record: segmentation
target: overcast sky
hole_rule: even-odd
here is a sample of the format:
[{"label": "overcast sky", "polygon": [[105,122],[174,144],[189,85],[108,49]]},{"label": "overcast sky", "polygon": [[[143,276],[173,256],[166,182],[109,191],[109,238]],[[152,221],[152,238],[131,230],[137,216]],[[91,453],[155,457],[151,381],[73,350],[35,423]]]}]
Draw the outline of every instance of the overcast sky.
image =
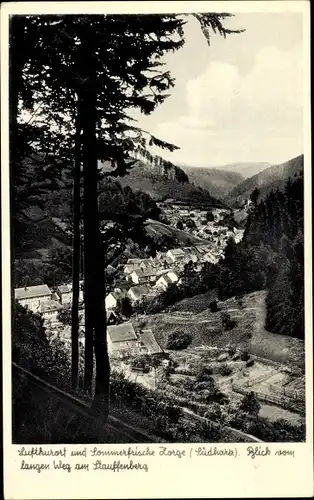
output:
[{"label": "overcast sky", "polygon": [[209,48],[195,19],[190,20],[186,26],[186,44],[180,51],[166,56],[168,66],[176,80],[176,85],[168,99],[148,117],[141,117],[139,124],[160,138],[180,146],[180,151],[172,153],[157,152],[174,162],[202,166],[212,166],[245,161],[264,161],[272,163],[281,163],[303,152],[302,110],[302,15],[297,13],[278,14],[264,13],[239,13],[228,23],[228,27],[246,29],[245,33],[228,36],[227,40],[215,34]]}]

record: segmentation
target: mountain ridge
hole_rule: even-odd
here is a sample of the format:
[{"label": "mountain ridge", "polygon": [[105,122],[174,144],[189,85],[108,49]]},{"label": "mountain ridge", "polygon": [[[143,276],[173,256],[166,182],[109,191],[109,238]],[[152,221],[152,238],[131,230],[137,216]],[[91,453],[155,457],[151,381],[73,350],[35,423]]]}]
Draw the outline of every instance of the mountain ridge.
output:
[{"label": "mountain ridge", "polygon": [[214,196],[207,190],[202,187],[193,185],[190,181],[189,177],[183,169],[169,162],[159,159],[160,163],[156,165],[137,160],[132,167],[127,175],[123,177],[117,177],[117,180],[123,188],[128,186],[134,191],[140,191],[149,194],[154,201],[162,201],[168,198],[171,198],[179,202],[191,204],[196,203],[203,204],[209,207],[213,206],[220,207],[224,207],[224,202]]},{"label": "mountain ridge", "polygon": [[285,183],[289,177],[292,177],[296,174],[303,171],[304,156],[302,154],[283,163],[271,166],[257,174],[243,181],[232,189],[226,197],[226,202],[233,204],[236,202],[242,202],[248,199],[253,189],[258,188],[260,192],[260,197],[264,197],[272,190],[283,189]]}]

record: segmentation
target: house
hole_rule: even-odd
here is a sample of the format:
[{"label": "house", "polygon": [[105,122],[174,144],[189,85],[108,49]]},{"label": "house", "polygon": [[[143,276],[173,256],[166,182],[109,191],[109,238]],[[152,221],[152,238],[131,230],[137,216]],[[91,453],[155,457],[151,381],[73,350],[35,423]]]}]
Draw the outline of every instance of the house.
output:
[{"label": "house", "polygon": [[173,259],[168,256],[167,256],[164,261],[165,265],[170,266],[174,264],[174,263]]},{"label": "house", "polygon": [[70,287],[66,285],[61,285],[57,287],[56,292],[57,297],[61,304],[67,304],[72,303],[72,291]]},{"label": "house", "polygon": [[153,259],[149,258],[145,259],[142,259],[140,264],[140,268],[144,271],[152,271],[155,266],[155,263]]},{"label": "house", "polygon": [[190,254],[188,255],[184,258],[182,262],[185,264],[189,264],[190,262],[195,263],[198,261],[198,258],[192,258],[194,257]]},{"label": "house", "polygon": [[123,271],[125,275],[130,275],[133,271],[141,269],[139,264],[126,264],[124,267]]},{"label": "house", "polygon": [[177,249],[172,249],[167,251],[166,256],[170,258],[173,261],[171,262],[175,262],[184,258],[185,257],[185,253],[183,249],[179,248],[175,248]]},{"label": "house", "polygon": [[209,263],[213,262],[214,256],[213,258],[212,254],[207,253],[203,255],[202,255],[199,260],[200,263],[204,263],[209,262]]},{"label": "house", "polygon": [[41,302],[39,308],[38,312],[41,313],[45,321],[48,321],[52,323],[58,323],[58,321],[57,317],[59,312],[62,308],[62,305],[57,301],[52,300],[48,300],[45,302]]},{"label": "house", "polygon": [[[79,283],[79,301],[80,303],[84,302],[84,280],[80,280]],[[67,287],[71,294],[71,300],[68,302],[66,303],[71,303],[73,299],[73,283],[71,282],[72,283],[68,283],[65,285],[61,285]]]},{"label": "house", "polygon": [[140,258],[130,258],[127,260],[127,264],[132,265],[140,265],[142,259]]},{"label": "house", "polygon": [[118,355],[120,358],[128,354],[139,354],[139,343],[138,338],[134,330],[133,326],[131,322],[127,322],[119,325],[113,325],[107,327],[107,337],[108,351],[109,355]]},{"label": "house", "polygon": [[133,283],[138,284],[148,283],[148,282],[152,283],[156,281],[156,272],[151,270],[145,271],[144,271],[140,269],[140,270],[133,271],[130,276]]},{"label": "house", "polygon": [[162,275],[157,281],[155,286],[157,289],[161,289],[164,291],[166,291],[169,285],[172,284],[173,284],[173,282],[168,275]]},{"label": "house", "polygon": [[171,279],[172,283],[178,282],[179,278],[179,275],[173,271],[169,271],[167,274],[167,276]]},{"label": "house", "polygon": [[179,209],[179,214],[182,218],[183,217],[189,216],[189,210],[183,209]]},{"label": "house", "polygon": [[132,287],[129,289],[128,294],[129,297],[133,303],[136,302],[140,301],[144,298],[149,298],[153,299],[154,298],[156,294],[155,290],[147,285],[137,285],[139,286]]},{"label": "house", "polygon": [[15,298],[22,306],[27,307],[34,312],[37,312],[41,303],[50,300],[52,296],[52,292],[47,285],[43,284],[44,285],[39,285],[27,287],[19,288],[15,289]]},{"label": "house", "polygon": [[113,310],[117,307],[119,299],[123,298],[125,295],[125,294],[122,290],[118,289],[115,289],[115,291],[111,292],[106,296],[105,301],[105,306],[106,310]]},{"label": "house", "polygon": [[164,353],[163,350],[157,342],[152,330],[150,329],[141,330],[139,337],[139,340],[141,344],[140,349],[141,347],[141,354],[154,355],[159,355]]},{"label": "house", "polygon": [[106,317],[107,325],[112,325],[117,324],[119,320],[117,315],[116,314],[114,310],[109,309],[107,310],[106,311]]}]

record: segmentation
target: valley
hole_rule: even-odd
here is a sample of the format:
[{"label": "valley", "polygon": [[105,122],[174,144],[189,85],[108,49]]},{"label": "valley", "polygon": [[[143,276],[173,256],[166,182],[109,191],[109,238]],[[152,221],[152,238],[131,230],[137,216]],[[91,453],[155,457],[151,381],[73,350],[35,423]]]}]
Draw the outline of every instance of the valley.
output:
[{"label": "valley", "polygon": [[[302,339],[266,329],[268,291],[259,284],[256,291],[226,294],[221,285],[227,288],[235,283],[232,275],[225,283],[220,281],[238,257],[229,258],[232,247],[238,252],[246,251],[248,222],[257,206],[251,199],[252,190],[261,185],[254,176],[243,181],[243,175],[236,172],[208,172],[209,183],[218,178],[220,192],[228,202],[218,200],[202,189],[200,198],[191,172],[185,177],[171,165],[153,172],[155,158],[151,157],[147,168],[137,163],[125,179],[102,181],[100,197],[103,237],[113,255],[107,268],[108,279],[105,303],[108,321],[108,351],[114,376],[141,387],[155,397],[163,398],[165,394],[182,413],[180,425],[198,426],[210,418],[220,428],[219,439],[223,442],[229,439],[242,440],[277,439],[274,434],[280,422],[284,422],[285,431],[295,436],[304,425],[304,343]],[[17,293],[30,293],[38,287],[50,285],[50,297],[46,297],[34,311],[42,317],[50,339],[59,339],[70,357],[71,330],[68,318],[71,312],[72,294],[71,275],[65,271],[63,254],[70,258],[72,231],[68,216],[69,207],[65,196],[64,216],[51,205],[48,212],[35,211],[28,215],[27,223],[48,222],[54,226],[54,248],[48,239],[33,248],[31,238],[21,252],[24,268],[19,270],[20,275],[27,273],[26,287]],[[80,306],[80,351],[85,351],[85,326],[84,293],[83,288]],[[252,396],[259,410],[246,421],[240,418],[242,406],[247,404]],[[42,264],[40,257],[49,261],[49,270],[36,275]],[[134,225],[130,233],[120,244],[110,235],[124,235]],[[202,169],[199,179],[206,187],[206,170]],[[235,207],[232,196],[237,189],[241,194]],[[128,418],[136,423],[138,416],[132,410]],[[270,179],[262,171],[256,177]],[[286,168],[280,168],[284,183]],[[116,412],[125,411],[119,402]],[[293,172],[299,163],[291,161]],[[242,193],[242,185],[250,187]],[[151,423],[147,420],[147,428],[153,428]],[[242,276],[243,283],[251,284]],[[69,300],[62,299],[67,295],[69,289]],[[63,265],[57,264],[59,256]]]}]

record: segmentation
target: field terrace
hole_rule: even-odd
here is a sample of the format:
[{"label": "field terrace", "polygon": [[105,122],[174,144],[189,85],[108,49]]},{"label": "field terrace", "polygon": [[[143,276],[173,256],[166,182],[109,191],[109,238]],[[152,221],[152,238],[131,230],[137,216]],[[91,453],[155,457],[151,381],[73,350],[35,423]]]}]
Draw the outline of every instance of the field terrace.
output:
[{"label": "field terrace", "polygon": [[[283,366],[254,356],[250,357],[253,366],[247,366],[248,362],[239,359],[239,353],[230,356],[227,350],[219,349],[206,349],[188,348],[183,351],[166,351],[175,362],[177,366],[167,382],[162,381],[162,389],[178,400],[178,404],[184,406],[185,400],[195,402],[199,408],[192,410],[202,415],[206,410],[207,404],[203,404],[202,397],[202,390],[193,390],[193,385],[196,381],[196,374],[200,367],[210,369],[212,378],[220,391],[228,397],[231,406],[241,401],[246,393],[254,392],[261,403],[260,415],[272,420],[283,418],[293,423],[299,423],[304,421],[304,412],[302,406],[304,399],[304,387],[302,383],[303,378],[287,372]],[[299,387],[299,391],[284,397],[284,392],[290,385]],[[273,388],[275,383],[277,387],[277,394]],[[225,372],[227,366],[231,373]]]}]

